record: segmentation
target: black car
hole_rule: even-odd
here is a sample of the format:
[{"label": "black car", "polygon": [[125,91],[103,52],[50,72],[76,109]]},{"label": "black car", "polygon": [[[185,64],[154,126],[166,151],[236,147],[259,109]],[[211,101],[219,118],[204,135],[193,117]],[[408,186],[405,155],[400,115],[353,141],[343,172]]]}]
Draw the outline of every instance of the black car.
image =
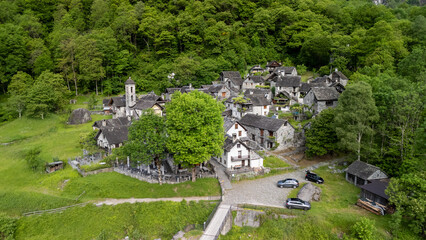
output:
[{"label": "black car", "polygon": [[325,183],[324,182],[323,178],[322,178],[316,174],[308,170],[306,171],[305,180],[307,180],[318,183],[319,184]]},{"label": "black car", "polygon": [[310,203],[306,201],[304,201],[298,198],[289,198],[288,200],[287,198],[285,205],[288,209],[292,209],[293,208],[298,209],[309,210],[311,207]]},{"label": "black car", "polygon": [[296,188],[300,185],[299,184],[298,180],[290,178],[286,178],[288,179],[280,180],[277,182],[277,187],[284,188],[282,187],[291,188]]}]

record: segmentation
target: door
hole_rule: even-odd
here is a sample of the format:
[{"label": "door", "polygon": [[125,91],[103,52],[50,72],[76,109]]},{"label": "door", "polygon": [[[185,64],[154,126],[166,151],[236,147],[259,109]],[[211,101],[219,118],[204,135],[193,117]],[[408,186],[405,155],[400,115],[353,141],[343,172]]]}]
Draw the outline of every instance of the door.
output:
[{"label": "door", "polygon": [[242,167],[246,166],[245,165],[245,160],[242,160]]}]

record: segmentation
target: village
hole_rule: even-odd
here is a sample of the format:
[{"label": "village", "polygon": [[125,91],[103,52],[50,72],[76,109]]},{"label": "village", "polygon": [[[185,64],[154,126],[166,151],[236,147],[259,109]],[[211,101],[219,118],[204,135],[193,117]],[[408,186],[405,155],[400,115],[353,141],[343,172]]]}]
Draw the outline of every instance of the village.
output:
[{"label": "village", "polygon": [[[314,184],[304,184],[310,181],[319,184],[325,183],[321,177],[309,171],[323,165],[347,164],[343,157],[331,163],[325,162],[307,167],[302,171],[298,170],[297,164],[291,163],[290,173],[273,177],[279,186],[288,187],[285,182],[295,182],[290,188],[299,188],[299,181],[304,183],[296,198],[289,198],[286,204],[282,195],[276,193],[275,186],[268,183],[247,189],[231,182],[268,174],[272,169],[264,166],[264,157],[278,152],[286,156],[303,153],[305,149],[305,130],[310,127],[310,120],[326,109],[336,107],[340,96],[348,82],[348,78],[336,69],[330,74],[303,82],[295,67],[282,66],[278,61],[267,62],[265,70],[259,64],[250,69],[250,73],[243,77],[236,71],[222,71],[220,77],[210,85],[204,85],[200,88],[194,88],[190,85],[179,88],[167,88],[163,94],[157,95],[153,92],[142,95],[136,95],[136,83],[129,77],[125,83],[125,95],[104,99],[102,114],[112,115],[112,119],[94,121],[92,128],[97,132],[94,138],[98,147],[103,150],[97,157],[93,155],[69,160],[69,164],[84,176],[109,171],[114,171],[145,182],[173,184],[191,180],[190,170],[175,162],[171,154],[166,154],[166,158],[161,160],[161,167],[155,164],[136,163],[127,157],[124,161],[117,158],[114,164],[102,166],[91,172],[85,172],[80,166],[102,163],[104,157],[126,144],[130,126],[149,110],[161,117],[167,116],[164,105],[172,100],[173,93],[178,91],[184,94],[194,91],[206,93],[226,106],[222,113],[225,142],[222,155],[214,157],[196,167],[197,178],[217,177],[221,183],[222,195],[220,206],[212,215],[214,224],[205,223],[203,239],[216,239],[220,234],[226,234],[232,226],[229,219],[230,210],[242,203],[249,203],[256,205],[293,208],[287,204],[306,204],[302,209],[310,209],[310,201],[319,201],[321,190]],[[356,204],[366,210],[379,215],[393,213],[394,209],[388,206],[388,197],[385,193],[389,180],[388,176],[379,168],[361,161],[356,161],[345,168],[346,180],[362,189],[361,195]],[[264,195],[251,198],[246,196],[256,193],[261,188],[269,189]],[[78,116],[83,116],[82,109],[77,109]],[[281,161],[289,161],[282,157],[278,156]]]}]

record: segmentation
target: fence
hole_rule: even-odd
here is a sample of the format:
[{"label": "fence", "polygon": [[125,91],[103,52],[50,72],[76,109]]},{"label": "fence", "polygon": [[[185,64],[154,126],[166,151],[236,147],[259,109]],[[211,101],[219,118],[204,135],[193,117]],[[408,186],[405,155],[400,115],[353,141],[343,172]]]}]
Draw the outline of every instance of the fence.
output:
[{"label": "fence", "polygon": [[60,212],[72,207],[80,206],[84,206],[88,204],[89,203],[81,203],[79,204],[71,205],[54,209],[42,210],[35,211],[24,213],[23,212],[23,216],[40,215],[40,214],[49,213],[53,213]]}]

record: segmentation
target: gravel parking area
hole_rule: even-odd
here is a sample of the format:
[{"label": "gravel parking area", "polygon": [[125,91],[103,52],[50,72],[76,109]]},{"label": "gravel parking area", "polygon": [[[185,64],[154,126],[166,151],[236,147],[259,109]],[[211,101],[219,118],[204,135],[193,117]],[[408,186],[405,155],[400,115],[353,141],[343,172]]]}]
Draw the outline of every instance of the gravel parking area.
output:
[{"label": "gravel parking area", "polygon": [[254,180],[247,180],[236,183],[232,183],[232,190],[227,190],[223,202],[226,204],[234,205],[241,204],[247,204],[267,206],[277,207],[284,208],[284,203],[286,199],[292,188],[278,188],[276,185],[277,181],[287,178],[294,178],[298,180],[300,185],[301,184],[308,181],[304,181],[305,171],[304,169],[288,173]]}]

